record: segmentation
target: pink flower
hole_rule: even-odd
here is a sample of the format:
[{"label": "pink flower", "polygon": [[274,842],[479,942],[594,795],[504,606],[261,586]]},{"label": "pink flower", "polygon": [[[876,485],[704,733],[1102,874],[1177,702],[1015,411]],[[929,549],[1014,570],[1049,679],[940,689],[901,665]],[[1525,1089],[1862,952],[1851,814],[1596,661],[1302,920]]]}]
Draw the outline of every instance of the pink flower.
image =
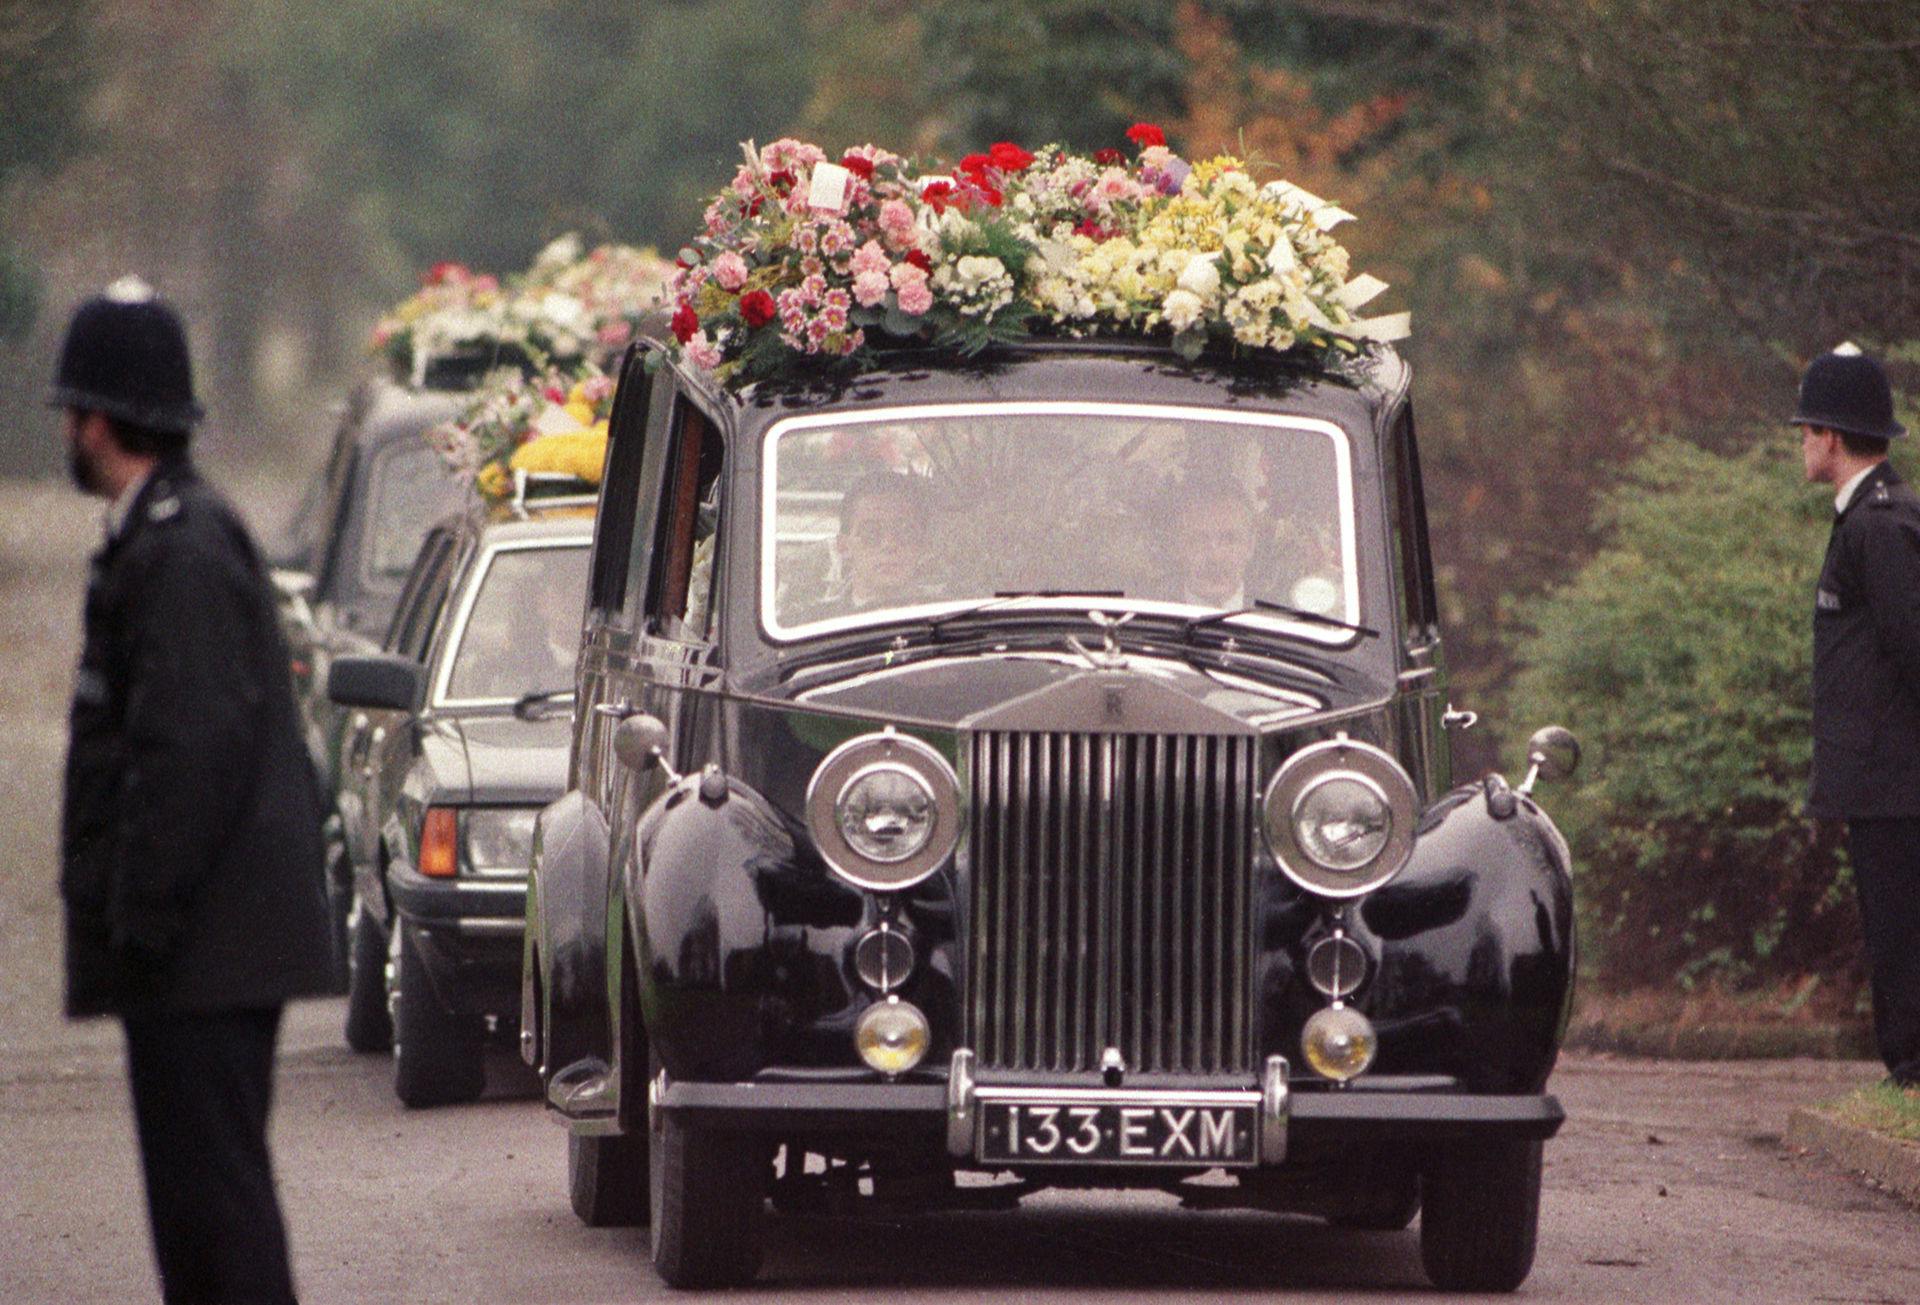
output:
[{"label": "pink flower", "polygon": [[850,271],[857,277],[862,274],[878,272],[884,277],[890,265],[890,261],[883,247],[875,240],[867,240],[851,258]]},{"label": "pink flower", "polygon": [[622,318],[616,318],[605,322],[600,326],[596,334],[597,342],[608,348],[618,348],[626,344],[633,334],[632,324]]},{"label": "pink flower", "polygon": [[826,155],[818,146],[792,138],[781,138],[762,148],[760,154],[762,164],[769,170],[790,169],[814,164],[823,160]]},{"label": "pink flower", "polygon": [[707,338],[707,333],[703,330],[695,333],[685,344],[685,353],[688,360],[695,366],[705,370],[712,370],[718,367],[722,360],[721,350]]},{"label": "pink flower", "polygon": [[812,254],[820,248],[820,231],[812,224],[799,224],[794,230],[791,240],[792,245],[803,254]]},{"label": "pink flower", "polygon": [[904,248],[913,242],[916,226],[913,210],[903,200],[893,199],[882,203],[878,220],[881,231],[888,244],[896,248]]},{"label": "pink flower", "polygon": [[588,379],[582,383],[583,397],[591,404],[599,404],[610,398],[615,386],[614,378],[607,376],[596,376]]},{"label": "pink flower", "polygon": [[736,252],[730,250],[720,255],[713,263],[713,278],[720,286],[730,292],[737,292],[747,279],[748,270],[745,260]]},{"label": "pink flower", "polygon": [[856,328],[845,338],[842,353],[850,354],[858,350],[865,344],[864,328]]},{"label": "pink flower", "polygon": [[821,252],[830,258],[844,253],[852,248],[856,237],[852,228],[845,221],[835,220],[825,225],[820,237],[819,247]]},{"label": "pink flower", "polygon": [[902,312],[912,316],[924,314],[933,306],[933,295],[924,276],[914,280],[910,280],[896,287],[899,306]]},{"label": "pink flower", "polygon": [[809,256],[801,259],[800,268],[803,279],[823,275],[826,266],[822,259],[816,256]]},{"label": "pink flower", "polygon": [[808,322],[805,329],[809,352],[816,352],[824,342],[831,329],[825,320],[820,317],[815,317]]},{"label": "pink flower", "polygon": [[811,307],[820,304],[827,291],[827,284],[823,275],[813,274],[805,278],[800,287],[800,292],[805,303]]},{"label": "pink flower", "polygon": [[853,285],[853,298],[860,306],[869,308],[877,306],[884,301],[889,288],[889,279],[884,271],[868,270],[859,272],[855,275]]},{"label": "pink flower", "polygon": [[851,303],[848,291],[838,288],[826,290],[822,297],[822,304],[829,309],[836,309],[843,312],[847,310]]}]

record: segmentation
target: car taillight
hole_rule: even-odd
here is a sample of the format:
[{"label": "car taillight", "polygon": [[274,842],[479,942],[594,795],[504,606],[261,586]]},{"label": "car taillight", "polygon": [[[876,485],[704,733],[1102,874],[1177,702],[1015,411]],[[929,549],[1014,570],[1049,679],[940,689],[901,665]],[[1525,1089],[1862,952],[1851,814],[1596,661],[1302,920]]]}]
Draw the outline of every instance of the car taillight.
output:
[{"label": "car taillight", "polygon": [[453,877],[457,874],[458,854],[458,835],[456,813],[451,807],[429,807],[423,822],[418,861],[419,873],[429,877]]}]

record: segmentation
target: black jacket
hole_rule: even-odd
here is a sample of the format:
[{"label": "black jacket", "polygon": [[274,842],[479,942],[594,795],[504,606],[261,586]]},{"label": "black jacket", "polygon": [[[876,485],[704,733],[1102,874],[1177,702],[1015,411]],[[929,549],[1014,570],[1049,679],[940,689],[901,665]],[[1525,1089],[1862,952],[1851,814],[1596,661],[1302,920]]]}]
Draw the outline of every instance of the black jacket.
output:
[{"label": "black jacket", "polygon": [[1884,462],[1863,481],[1834,525],[1817,591],[1814,621],[1813,723],[1814,755],[1809,809],[1817,817],[1847,819],[1920,816],[1920,497]]},{"label": "black jacket", "polygon": [[92,560],[85,609],[85,639],[72,708],[63,827],[62,893],[67,913],[67,1011],[71,1015],[264,1007],[328,989],[333,967],[322,876],[321,795],[298,729],[285,651],[269,579],[238,516],[182,459],[159,466],[137,496],[120,531]]}]

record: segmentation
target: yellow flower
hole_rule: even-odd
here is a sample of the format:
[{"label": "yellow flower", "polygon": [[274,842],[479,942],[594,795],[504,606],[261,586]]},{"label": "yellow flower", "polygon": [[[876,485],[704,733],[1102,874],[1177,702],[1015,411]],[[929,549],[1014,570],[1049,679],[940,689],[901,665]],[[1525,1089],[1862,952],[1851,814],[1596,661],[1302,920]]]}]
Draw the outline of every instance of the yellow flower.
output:
[{"label": "yellow flower", "polygon": [[511,479],[506,470],[497,462],[489,462],[476,474],[476,484],[481,494],[486,498],[496,500],[506,498],[511,491]]},{"label": "yellow flower", "polygon": [[539,437],[521,446],[512,456],[508,467],[533,473],[559,473],[573,476],[589,484],[598,485],[601,478],[607,443],[607,423],[601,420],[584,429]]}]

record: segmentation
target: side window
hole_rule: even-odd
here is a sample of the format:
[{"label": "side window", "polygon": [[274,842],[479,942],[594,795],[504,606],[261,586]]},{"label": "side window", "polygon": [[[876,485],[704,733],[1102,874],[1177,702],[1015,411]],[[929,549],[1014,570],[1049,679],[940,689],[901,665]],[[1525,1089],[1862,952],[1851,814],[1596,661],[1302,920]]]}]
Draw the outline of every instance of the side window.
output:
[{"label": "side window", "polygon": [[720,474],[724,459],[722,441],[716,427],[704,413],[683,397],[675,401],[672,441],[667,454],[647,568],[635,568],[634,581],[645,577],[646,589],[641,607],[643,632],[694,642],[707,640],[718,534]]},{"label": "side window", "polygon": [[602,478],[603,486],[590,568],[589,608],[610,614],[622,611],[628,587],[628,574],[642,483],[642,471],[655,385],[645,366],[646,352],[642,347],[630,350],[623,365],[610,426],[609,448]]},{"label": "side window", "polygon": [[1390,443],[1393,504],[1394,559],[1404,601],[1406,626],[1410,638],[1429,639],[1437,633],[1438,616],[1433,581],[1424,496],[1412,417],[1409,409],[1396,420]]}]

